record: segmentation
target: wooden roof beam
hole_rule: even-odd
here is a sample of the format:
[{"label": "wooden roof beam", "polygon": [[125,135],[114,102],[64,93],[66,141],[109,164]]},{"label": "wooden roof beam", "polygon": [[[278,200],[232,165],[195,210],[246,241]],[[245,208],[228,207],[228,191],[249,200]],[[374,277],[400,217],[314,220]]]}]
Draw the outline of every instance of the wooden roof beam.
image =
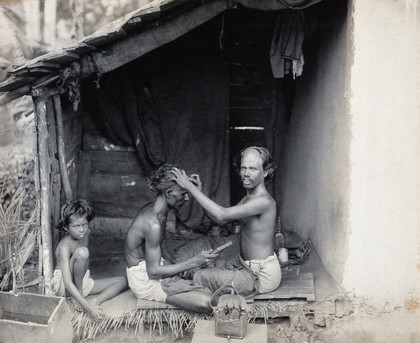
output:
[{"label": "wooden roof beam", "polygon": [[172,41],[209,20],[226,10],[229,6],[227,0],[218,0],[214,1],[206,2],[197,7],[155,27],[151,26],[144,29],[141,33],[114,43],[108,48],[102,51],[94,52],[91,55],[98,69],[101,74],[109,72],[136,59],[161,46]]}]

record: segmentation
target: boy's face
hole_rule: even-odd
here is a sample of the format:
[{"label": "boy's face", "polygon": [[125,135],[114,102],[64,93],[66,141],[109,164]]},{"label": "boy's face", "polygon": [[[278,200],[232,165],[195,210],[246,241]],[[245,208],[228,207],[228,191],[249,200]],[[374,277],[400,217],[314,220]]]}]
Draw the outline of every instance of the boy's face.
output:
[{"label": "boy's face", "polygon": [[89,227],[87,217],[87,215],[71,215],[69,223],[67,227],[67,231],[73,239],[79,240],[83,239],[86,235],[88,231]]}]

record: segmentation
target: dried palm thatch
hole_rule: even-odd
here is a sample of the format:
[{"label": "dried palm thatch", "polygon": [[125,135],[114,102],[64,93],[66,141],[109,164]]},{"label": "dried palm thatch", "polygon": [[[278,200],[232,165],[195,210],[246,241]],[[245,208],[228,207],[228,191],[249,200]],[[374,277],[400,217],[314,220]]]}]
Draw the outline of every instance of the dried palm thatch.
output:
[{"label": "dried palm thatch", "polygon": [[[30,172],[28,175],[27,170],[23,172],[27,178],[17,177],[18,173],[12,178],[7,179],[7,174],[0,181],[0,220],[0,290],[11,289],[16,292],[18,284],[24,284],[24,271],[23,267],[34,250],[40,230],[38,218],[38,202],[33,195],[33,189],[27,179],[32,177]],[[29,164],[27,163],[23,168],[27,168]]]},{"label": "dried palm thatch", "polygon": [[76,337],[82,340],[91,339],[102,333],[122,327],[127,328],[131,326],[135,326],[135,332],[142,332],[145,323],[149,324],[151,330],[158,329],[160,334],[164,331],[164,322],[175,337],[183,336],[183,332],[187,332],[193,330],[198,320],[205,319],[210,319],[211,315],[200,314],[180,309],[138,309],[130,311],[117,317],[107,316],[99,321],[95,321],[85,312],[79,312],[72,309],[71,321],[75,332]]},{"label": "dried palm thatch", "polygon": [[[161,335],[166,326],[175,337],[182,337],[184,332],[189,332],[193,331],[198,320],[212,320],[214,315],[201,314],[180,309],[168,308],[159,308],[131,309],[125,313],[117,313],[113,316],[111,310],[105,317],[98,321],[93,320],[87,312],[80,312],[75,310],[71,302],[68,303],[71,310],[71,319],[75,334],[80,340],[92,339],[102,333],[122,327],[126,328],[134,326],[136,333],[144,331],[144,324],[148,324],[151,331],[157,329]],[[262,318],[266,321],[274,314],[282,315],[286,313],[295,312],[297,308],[306,303],[306,301],[294,299],[292,300],[268,301],[258,301],[248,306],[249,315],[248,321],[252,323],[257,318]]]}]

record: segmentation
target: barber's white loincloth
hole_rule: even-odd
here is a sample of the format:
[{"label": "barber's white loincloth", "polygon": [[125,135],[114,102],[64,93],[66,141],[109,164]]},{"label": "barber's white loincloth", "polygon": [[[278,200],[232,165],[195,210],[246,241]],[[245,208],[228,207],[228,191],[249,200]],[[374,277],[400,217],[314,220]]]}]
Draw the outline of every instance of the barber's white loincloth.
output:
[{"label": "barber's white loincloth", "polygon": [[280,265],[277,257],[275,254],[270,256],[264,260],[254,260],[244,261],[247,267],[249,267],[256,276],[258,276],[259,282],[258,293],[265,293],[270,292],[278,288],[280,284],[282,275]]},{"label": "barber's white loincloth", "polygon": [[[131,289],[138,299],[144,299],[163,302],[166,302],[167,294],[163,291],[160,280],[155,280],[149,279],[147,272],[146,265],[146,261],[141,261],[138,265],[133,267],[127,268],[127,276],[128,284]],[[161,264],[163,264],[163,260],[161,260]]]},{"label": "barber's white loincloth", "polygon": [[[66,296],[65,287],[62,275],[62,271],[59,269],[55,269],[53,275],[53,277],[51,283],[51,287],[52,291],[55,296],[65,297]],[[83,297],[87,297],[90,293],[92,290],[94,286],[94,281],[90,276],[90,270],[88,269],[83,277],[82,288]]]}]

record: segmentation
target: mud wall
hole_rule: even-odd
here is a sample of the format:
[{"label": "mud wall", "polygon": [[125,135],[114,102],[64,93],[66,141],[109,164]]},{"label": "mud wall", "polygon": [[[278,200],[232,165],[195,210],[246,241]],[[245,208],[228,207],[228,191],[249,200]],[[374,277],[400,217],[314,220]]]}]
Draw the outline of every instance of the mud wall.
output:
[{"label": "mud wall", "polygon": [[347,254],[346,238],[348,229],[349,169],[350,127],[351,118],[348,112],[347,87],[350,43],[348,38],[350,30],[347,15],[347,5],[345,1],[329,2],[318,6],[318,22],[313,36],[307,38],[304,72],[298,83],[285,149],[285,172],[282,182],[282,202],[280,206],[284,227],[297,232],[304,238],[310,237],[316,250],[328,271],[337,281],[341,282]]},{"label": "mud wall", "polygon": [[379,303],[410,303],[415,298],[419,307],[420,278],[419,258],[420,174],[420,119],[419,115],[420,103],[420,34],[420,4],[416,1],[372,0],[368,1],[354,0],[354,63],[351,70],[351,88],[352,140],[350,153],[352,169],[350,201],[350,218],[349,253],[344,276],[344,286]]}]

